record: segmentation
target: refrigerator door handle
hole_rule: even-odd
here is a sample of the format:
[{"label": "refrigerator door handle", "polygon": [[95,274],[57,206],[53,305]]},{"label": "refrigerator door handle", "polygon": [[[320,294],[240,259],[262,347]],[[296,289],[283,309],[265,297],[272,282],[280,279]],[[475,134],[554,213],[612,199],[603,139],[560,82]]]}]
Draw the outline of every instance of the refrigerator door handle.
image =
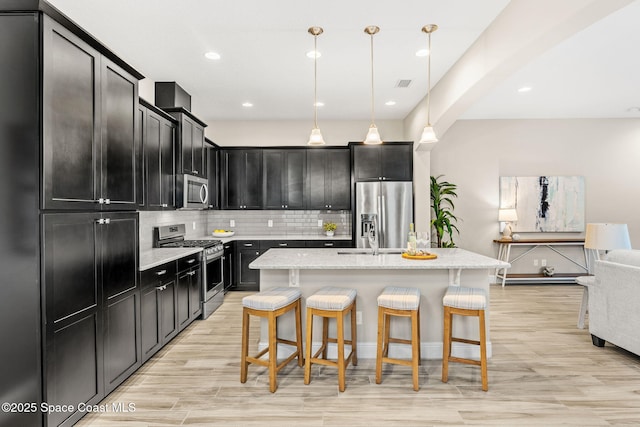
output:
[{"label": "refrigerator door handle", "polygon": [[379,228],[384,232],[382,233],[381,234],[381,238],[385,248],[387,247],[386,242],[386,237],[384,231],[386,231],[387,222],[386,217],[387,212],[386,211],[386,199],[384,195],[382,195],[381,198],[381,216],[380,223],[383,225],[379,225]]}]

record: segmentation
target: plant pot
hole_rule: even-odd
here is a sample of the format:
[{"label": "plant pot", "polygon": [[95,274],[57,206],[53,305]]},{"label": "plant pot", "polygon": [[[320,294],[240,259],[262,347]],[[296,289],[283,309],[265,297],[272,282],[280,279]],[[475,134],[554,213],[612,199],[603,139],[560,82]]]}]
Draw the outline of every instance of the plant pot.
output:
[{"label": "plant pot", "polygon": [[334,231],[327,231],[325,232],[327,237],[333,237],[334,235]]}]

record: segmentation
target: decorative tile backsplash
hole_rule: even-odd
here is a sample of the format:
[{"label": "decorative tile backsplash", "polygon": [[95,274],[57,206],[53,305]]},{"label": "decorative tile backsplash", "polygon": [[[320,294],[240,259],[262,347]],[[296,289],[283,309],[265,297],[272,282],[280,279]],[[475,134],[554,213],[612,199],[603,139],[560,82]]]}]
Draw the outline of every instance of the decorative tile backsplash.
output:
[{"label": "decorative tile backsplash", "polygon": [[[336,236],[351,235],[351,210],[336,211],[312,210],[225,210],[217,211],[177,210],[175,211],[140,211],[140,223],[139,227],[140,249],[145,250],[152,248],[152,233],[153,227],[173,224],[184,223],[186,227],[186,239],[196,239],[211,235],[213,229],[235,230],[236,236],[263,235],[283,236],[316,235],[324,234],[322,227],[318,225],[318,221],[327,222],[333,222],[337,224]],[[231,227],[231,221],[235,221],[235,226]],[[273,224],[269,228],[269,219]]]}]

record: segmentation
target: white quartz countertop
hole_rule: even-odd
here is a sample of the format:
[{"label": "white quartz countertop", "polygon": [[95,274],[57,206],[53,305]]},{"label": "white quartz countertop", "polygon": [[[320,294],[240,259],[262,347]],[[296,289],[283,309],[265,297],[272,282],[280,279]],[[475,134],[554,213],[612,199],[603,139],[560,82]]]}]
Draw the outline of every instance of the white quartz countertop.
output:
[{"label": "white quartz countertop", "polygon": [[139,271],[143,271],[163,264],[167,262],[173,261],[202,251],[202,248],[156,248],[140,252],[139,267]]},{"label": "white quartz countertop", "polygon": [[459,248],[448,249],[442,248],[432,248],[428,251],[437,255],[437,259],[423,260],[404,259],[401,255],[401,249],[380,249],[381,254],[375,256],[370,253],[364,254],[360,253],[368,250],[347,248],[343,249],[316,249],[306,248],[298,249],[277,248],[270,249],[251,263],[249,267],[253,269],[407,269],[480,269],[509,268],[511,264]]}]

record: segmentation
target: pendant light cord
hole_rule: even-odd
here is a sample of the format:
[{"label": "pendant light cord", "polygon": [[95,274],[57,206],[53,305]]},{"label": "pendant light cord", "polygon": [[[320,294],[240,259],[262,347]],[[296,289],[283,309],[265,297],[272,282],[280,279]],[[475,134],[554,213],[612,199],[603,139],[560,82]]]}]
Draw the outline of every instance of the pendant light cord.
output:
[{"label": "pendant light cord", "polygon": [[428,80],[427,103],[427,126],[431,126],[430,121],[430,106],[431,74],[431,32],[429,32],[428,35]]},{"label": "pendant light cord", "polygon": [[318,108],[317,101],[317,59],[318,55],[317,46],[317,35],[314,35],[314,128],[316,129],[318,128],[317,121],[317,106]]},{"label": "pendant light cord", "polygon": [[371,70],[371,122],[373,126],[374,124],[374,64],[373,41],[373,34],[371,34],[370,37],[370,48]]}]

